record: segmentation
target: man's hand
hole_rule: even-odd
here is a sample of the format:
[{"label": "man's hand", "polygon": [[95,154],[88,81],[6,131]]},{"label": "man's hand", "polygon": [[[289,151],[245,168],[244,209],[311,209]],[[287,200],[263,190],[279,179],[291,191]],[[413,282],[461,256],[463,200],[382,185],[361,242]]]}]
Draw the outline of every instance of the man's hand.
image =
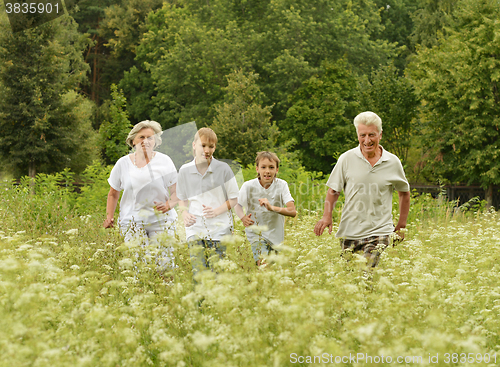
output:
[{"label": "man's hand", "polygon": [[195,224],[196,222],[196,217],[192,214],[186,210],[182,212],[183,218],[184,223],[185,227],[189,227]]},{"label": "man's hand", "polygon": [[255,223],[251,218],[252,213],[249,213],[249,214],[242,217],[241,219],[243,223],[244,226],[247,227],[253,225]]},{"label": "man's hand", "polygon": [[402,242],[404,240],[405,236],[405,227],[403,227],[398,224],[395,228],[394,231],[399,237],[394,240],[394,243]]},{"label": "man's hand", "polygon": [[332,232],[333,223],[332,222],[332,218],[326,218],[324,217],[320,220],[319,220],[315,226],[314,231],[314,233],[318,236],[322,235],[324,230],[328,227],[328,231],[330,235]]}]

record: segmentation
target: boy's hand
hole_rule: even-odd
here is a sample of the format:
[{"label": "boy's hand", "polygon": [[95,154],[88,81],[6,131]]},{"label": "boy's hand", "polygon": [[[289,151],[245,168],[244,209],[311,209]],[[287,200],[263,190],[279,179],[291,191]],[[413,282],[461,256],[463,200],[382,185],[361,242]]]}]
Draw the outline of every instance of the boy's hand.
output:
[{"label": "boy's hand", "polygon": [[249,217],[251,217],[251,213],[249,213],[249,214],[242,217],[241,219],[243,223],[244,226],[247,227],[254,224],[255,222]]},{"label": "boy's hand", "polygon": [[266,209],[270,211],[274,211],[273,208],[269,202],[267,198],[261,198],[263,199],[259,199],[259,202],[260,206],[265,206]]},{"label": "boy's hand", "polygon": [[196,222],[196,217],[192,214],[186,211],[183,211],[183,218],[185,227],[189,227],[195,224]]},{"label": "boy's hand", "polygon": [[211,207],[203,205],[203,216],[205,216],[207,218],[213,218],[217,216],[214,209]]}]

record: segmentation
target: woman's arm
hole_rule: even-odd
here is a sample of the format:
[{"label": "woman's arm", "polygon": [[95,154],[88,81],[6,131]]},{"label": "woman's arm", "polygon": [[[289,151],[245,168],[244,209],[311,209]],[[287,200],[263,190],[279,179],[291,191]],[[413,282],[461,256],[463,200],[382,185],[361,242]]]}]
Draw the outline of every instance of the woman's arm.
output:
[{"label": "woman's arm", "polygon": [[167,212],[176,206],[180,201],[177,196],[176,191],[176,184],[173,184],[173,185],[169,187],[170,197],[165,203],[157,202],[155,200],[155,208],[163,213]]},{"label": "woman's arm", "polygon": [[107,200],[106,213],[107,213],[106,218],[103,224],[103,228],[108,228],[113,227],[114,223],[114,215],[119,198],[120,194],[120,192],[110,187],[110,190],[108,194]]}]

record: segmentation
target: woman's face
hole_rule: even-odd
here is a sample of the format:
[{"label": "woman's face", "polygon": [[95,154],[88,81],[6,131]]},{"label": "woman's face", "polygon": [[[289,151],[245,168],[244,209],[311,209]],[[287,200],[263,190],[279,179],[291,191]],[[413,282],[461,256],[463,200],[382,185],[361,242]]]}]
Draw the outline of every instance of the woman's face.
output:
[{"label": "woman's face", "polygon": [[149,155],[151,154],[155,146],[155,139],[154,134],[155,136],[154,130],[150,128],[144,128],[139,131],[135,137],[132,142],[138,152],[141,150]]}]

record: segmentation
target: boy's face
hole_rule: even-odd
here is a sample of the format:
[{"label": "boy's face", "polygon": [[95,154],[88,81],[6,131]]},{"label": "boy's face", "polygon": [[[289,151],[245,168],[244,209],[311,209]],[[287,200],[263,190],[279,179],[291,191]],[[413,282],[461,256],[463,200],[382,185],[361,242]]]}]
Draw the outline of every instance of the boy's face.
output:
[{"label": "boy's face", "polygon": [[193,147],[195,154],[195,158],[196,162],[207,161],[209,164],[216,148],[215,142],[209,141],[207,137],[203,136],[194,142],[193,143]]},{"label": "boy's face", "polygon": [[260,181],[261,185],[265,186],[265,187],[271,184],[276,176],[278,169],[277,163],[273,160],[269,160],[268,158],[264,158],[259,160],[256,170],[260,177]]}]

